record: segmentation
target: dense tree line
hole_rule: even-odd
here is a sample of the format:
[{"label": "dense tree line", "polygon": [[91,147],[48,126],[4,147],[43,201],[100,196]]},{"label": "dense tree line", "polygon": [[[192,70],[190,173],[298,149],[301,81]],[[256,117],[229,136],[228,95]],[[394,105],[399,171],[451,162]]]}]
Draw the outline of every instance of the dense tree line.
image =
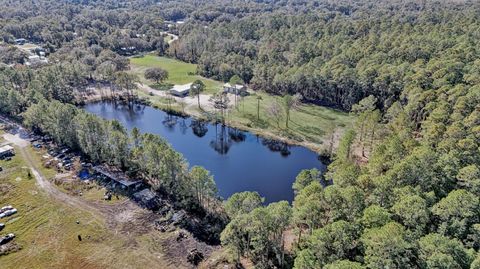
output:
[{"label": "dense tree line", "polygon": [[200,208],[208,212],[214,213],[218,207],[216,186],[212,176],[203,167],[193,167],[190,171],[186,161],[181,154],[173,150],[171,146],[160,136],[149,134],[141,134],[136,128],[129,132],[117,121],[106,121],[73,106],[56,101],[43,100],[30,106],[22,115],[25,125],[35,131],[44,133],[49,135],[58,143],[80,151],[95,163],[106,163],[120,168],[133,176],[141,177],[156,190],[169,196],[182,207],[191,209]]},{"label": "dense tree line", "polygon": [[[170,54],[183,60],[199,63],[198,72],[205,76],[227,81],[232,75],[237,74],[254,88],[281,95],[299,93],[308,101],[332,105],[349,110],[353,104],[370,95],[374,95],[378,100],[377,107],[387,108],[398,99],[405,103],[409,91],[421,92],[459,84],[475,85],[479,53],[476,44],[478,37],[478,4],[473,3],[461,4],[449,2],[380,1],[373,6],[368,0],[360,3],[339,0],[335,5],[329,1],[304,1],[297,4],[294,8],[292,3],[271,12],[260,11],[238,15],[229,19],[220,17],[207,21],[196,13],[181,30],[181,40],[170,48]],[[312,4],[318,4],[316,8],[308,9]]]},{"label": "dense tree line", "polygon": [[[409,117],[415,110],[414,106],[395,103],[381,119],[374,107],[375,98],[368,97],[353,107],[359,114],[357,131],[351,130],[345,133],[332,163],[324,176],[315,170],[306,170],[299,174],[293,186],[296,193],[288,226],[282,226],[283,230],[294,229],[297,235],[293,252],[295,268],[478,268],[480,244],[480,154],[478,150],[480,145],[480,88],[461,86],[430,94],[425,106],[428,110],[418,132]],[[259,268],[267,268],[281,264],[274,257],[274,237],[259,246],[249,239],[257,233],[246,226],[239,225],[232,221],[222,235],[223,242],[226,246],[255,261]],[[365,140],[370,140],[372,135],[368,128],[385,129],[376,135],[373,147],[366,164],[359,162],[353,151],[362,148]],[[249,217],[253,209],[264,208],[258,203],[253,203],[251,198],[239,203],[237,195],[226,203],[247,206],[248,210],[238,210],[234,220]],[[381,126],[367,124],[372,119],[383,122]],[[255,249],[266,256],[260,258],[255,255]],[[325,187],[330,180],[334,184]]]}]

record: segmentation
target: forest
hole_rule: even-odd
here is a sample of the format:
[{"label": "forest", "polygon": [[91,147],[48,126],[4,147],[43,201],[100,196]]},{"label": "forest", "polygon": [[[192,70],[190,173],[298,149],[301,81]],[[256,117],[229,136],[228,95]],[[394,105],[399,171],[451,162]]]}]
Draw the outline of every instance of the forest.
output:
[{"label": "forest", "polygon": [[[0,14],[0,61],[0,113],[23,121],[26,126],[51,135],[57,142],[80,150],[94,161],[110,163],[132,173],[139,174],[158,191],[169,195],[185,207],[195,206],[214,218],[222,232],[217,235],[233,263],[249,259],[256,268],[336,269],[359,268],[480,268],[480,47],[480,7],[476,1],[392,1],[350,0],[254,1],[186,0],[88,1],[2,0]],[[121,47],[135,46],[139,52],[149,51],[198,64],[197,74],[226,81],[236,74],[253,89],[277,95],[298,94],[302,101],[335,107],[357,115],[355,127],[344,133],[325,174],[315,169],[301,171],[294,184],[295,198],[292,204],[284,201],[265,205],[258,192],[237,193],[224,202],[217,200],[214,179],[201,167],[189,169],[185,160],[160,137],[136,132],[129,133],[117,122],[103,121],[75,107],[86,85],[94,81],[108,83],[112,91],[129,96],[137,80],[128,74],[128,59],[121,54]],[[24,66],[22,52],[11,46],[16,38],[26,38],[42,45],[48,50],[50,63],[43,66]],[[164,21],[186,21],[173,29],[181,38],[170,45],[164,41],[162,32],[168,30]],[[294,234],[294,241],[287,248],[284,237],[287,232]]]}]

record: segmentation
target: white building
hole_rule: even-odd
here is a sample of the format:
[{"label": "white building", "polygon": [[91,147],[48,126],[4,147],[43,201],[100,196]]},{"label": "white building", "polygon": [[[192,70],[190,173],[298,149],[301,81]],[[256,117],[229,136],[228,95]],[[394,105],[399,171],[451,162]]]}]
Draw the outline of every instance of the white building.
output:
[{"label": "white building", "polygon": [[14,148],[12,146],[6,145],[7,146],[0,147],[0,158],[4,158],[6,157],[13,156],[15,153]]},{"label": "white building", "polygon": [[238,84],[234,85],[232,85],[229,83],[225,83],[223,86],[223,90],[225,93],[229,93],[243,96],[248,95],[247,88],[246,86]]},{"label": "white building", "polygon": [[176,96],[180,97],[184,97],[188,95],[191,87],[192,83],[187,83],[189,84],[180,85],[176,85],[170,90],[170,94]]}]

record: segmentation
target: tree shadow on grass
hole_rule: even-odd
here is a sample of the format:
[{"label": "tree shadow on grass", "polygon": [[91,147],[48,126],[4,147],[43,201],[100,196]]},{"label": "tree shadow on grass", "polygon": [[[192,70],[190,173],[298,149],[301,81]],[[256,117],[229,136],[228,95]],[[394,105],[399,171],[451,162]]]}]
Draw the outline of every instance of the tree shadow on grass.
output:
[{"label": "tree shadow on grass", "polygon": [[262,118],[258,119],[256,115],[249,113],[245,113],[244,116],[246,118],[250,121],[247,125],[249,127],[254,127],[258,128],[265,129],[269,127],[269,125],[268,121]]},{"label": "tree shadow on grass", "polygon": [[167,83],[158,83],[160,84],[155,83],[148,86],[151,87],[153,89],[160,91],[167,91],[171,89],[174,85],[175,84]]}]

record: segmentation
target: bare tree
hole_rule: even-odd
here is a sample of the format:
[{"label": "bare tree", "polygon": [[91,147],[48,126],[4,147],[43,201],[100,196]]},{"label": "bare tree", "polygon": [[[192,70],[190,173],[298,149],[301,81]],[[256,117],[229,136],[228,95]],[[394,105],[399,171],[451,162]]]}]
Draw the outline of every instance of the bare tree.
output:
[{"label": "bare tree", "polygon": [[266,114],[276,122],[278,128],[280,128],[280,121],[282,120],[284,112],[280,104],[276,101],[273,101],[266,109]]},{"label": "bare tree", "polygon": [[285,113],[286,113],[286,128],[290,127],[288,125],[288,124],[290,120],[290,113],[292,109],[297,109],[300,104],[301,96],[300,94],[299,94],[292,95],[286,95],[283,97]]}]

